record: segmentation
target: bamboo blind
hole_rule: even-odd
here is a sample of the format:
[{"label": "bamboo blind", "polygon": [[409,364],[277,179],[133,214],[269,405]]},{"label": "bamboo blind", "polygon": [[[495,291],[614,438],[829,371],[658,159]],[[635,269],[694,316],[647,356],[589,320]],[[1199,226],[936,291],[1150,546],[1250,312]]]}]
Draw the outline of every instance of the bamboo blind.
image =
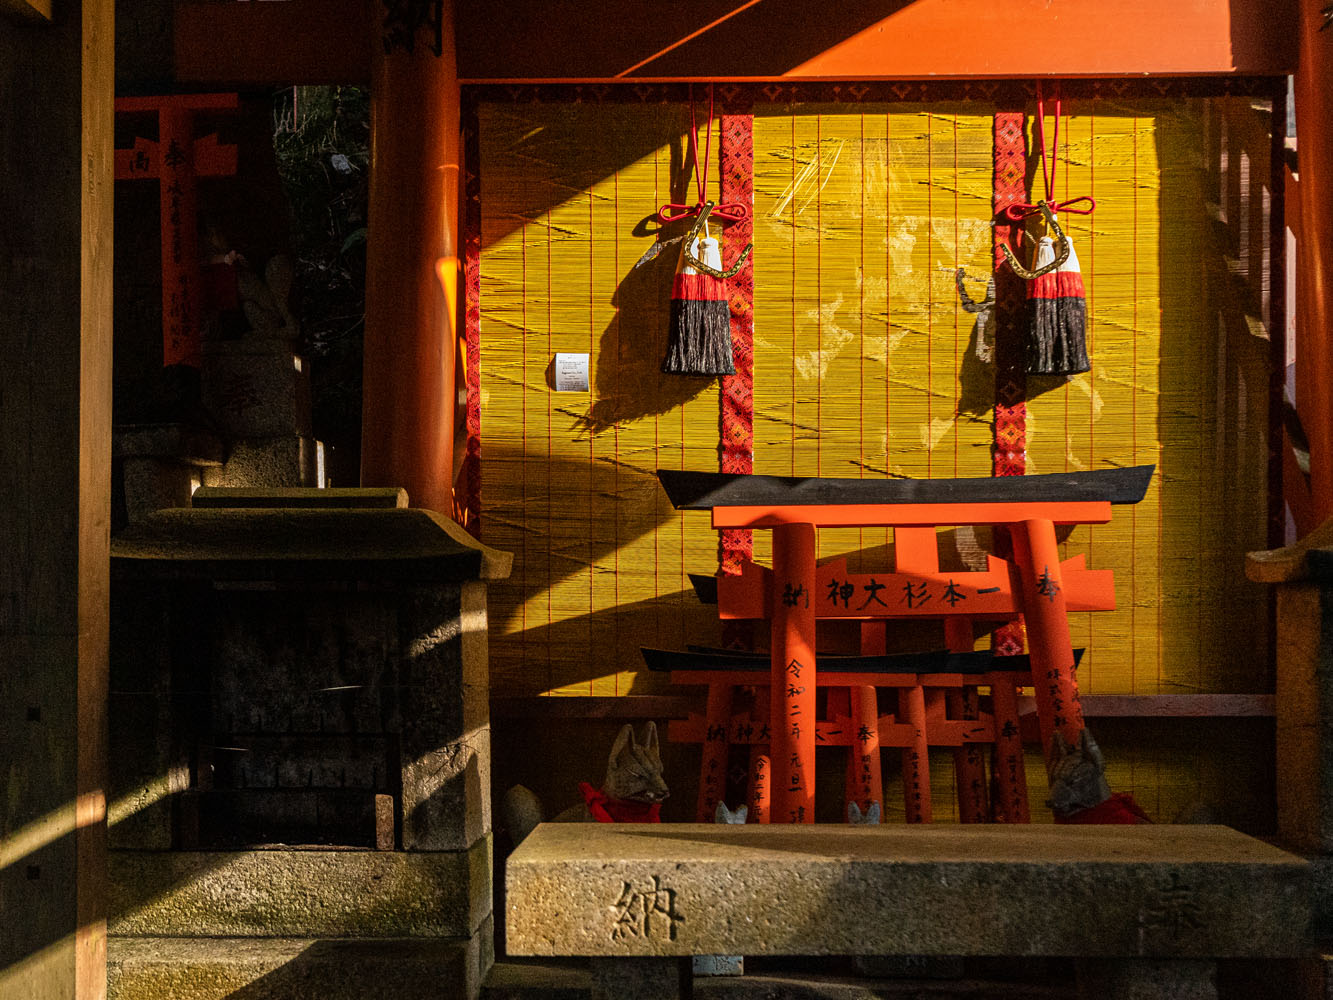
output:
[{"label": "bamboo blind", "polygon": [[[689,111],[677,104],[484,104],[480,108],[482,540],[516,554],[513,577],[490,592],[492,686],[497,694],[620,695],[664,688],[642,670],[637,647],[719,642],[714,610],[697,604],[685,574],[714,572],[718,543],[705,515],[673,512],[652,475],[657,467],[713,470],[718,462],[718,385],[660,375],[674,248],[644,268],[631,268],[654,238],[643,220],[664,201],[694,201],[682,168]],[[1206,198],[1202,159],[1205,100],[1081,100],[1062,121],[1055,197],[1095,196],[1096,213],[1063,219],[1081,261],[1087,290],[1092,371],[1067,381],[1028,379],[1028,470],[1032,473],[1158,463],[1147,498],[1105,526],[1076,528],[1064,549],[1116,574],[1118,611],[1073,616],[1073,641],[1088,650],[1078,676],[1084,693],[1246,692],[1265,688],[1267,630],[1265,597],[1243,579],[1242,553],[1264,545],[1268,346],[1263,328],[1236,298]],[[953,269],[985,277],[991,262],[991,106],[966,103],[767,106],[754,117],[755,472],[786,475],[951,477],[989,475],[995,372],[973,352],[973,316],[959,308]],[[827,529],[820,536],[821,557],[847,554],[856,570],[886,566],[886,532]],[[559,351],[589,352],[594,382],[590,394],[553,393],[548,368]],[[963,529],[945,543],[964,551],[986,541]],[[768,559],[767,532],[755,532],[756,560]]]}]

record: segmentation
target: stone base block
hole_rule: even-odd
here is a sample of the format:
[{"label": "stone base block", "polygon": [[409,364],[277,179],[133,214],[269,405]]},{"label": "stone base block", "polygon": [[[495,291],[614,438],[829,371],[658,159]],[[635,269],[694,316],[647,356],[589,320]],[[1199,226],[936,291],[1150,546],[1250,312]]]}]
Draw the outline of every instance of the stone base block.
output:
[{"label": "stone base block", "polygon": [[1079,997],[1083,1000],[1197,1000],[1218,1000],[1215,962],[1193,960],[1100,959],[1078,962]]},{"label": "stone base block", "polygon": [[465,852],[411,853],[346,850],[265,850],[226,852],[110,852],[108,872],[109,933],[121,935],[169,937],[195,935],[226,937],[470,937],[491,914],[491,841],[486,836]]},{"label": "stone base block", "polygon": [[591,979],[590,1000],[679,1000],[688,996],[691,979],[690,960],[686,958],[595,958],[590,961]]},{"label": "stone base block", "polygon": [[215,417],[229,437],[241,439],[286,436],[308,436],[312,433],[309,362],[293,353],[288,342],[274,338],[252,338],[236,341],[216,341],[205,344],[201,380],[203,404]]},{"label": "stone base block", "polygon": [[492,960],[484,947],[492,935],[486,927],[475,936],[459,940],[265,938],[132,938],[113,936],[108,941],[107,1000],[236,1000],[364,1000],[368,997],[390,996],[397,1000],[472,1000],[479,994],[481,980]]},{"label": "stone base block", "polygon": [[226,461],[221,467],[205,470],[202,484],[211,487],[317,487],[317,442],[311,438],[302,436],[283,437],[240,440],[233,443]]},{"label": "stone base block", "polygon": [[[1310,916],[1309,867],[1302,859],[1224,827],[896,826],[739,826],[704,824],[649,826],[543,823],[508,858],[506,869],[506,946],[508,955],[587,955],[660,957],[701,954],[787,955],[858,954],[1098,956],[1166,959],[1297,956],[1304,953]],[[1086,919],[1053,919],[1051,914],[1087,914]]]}]

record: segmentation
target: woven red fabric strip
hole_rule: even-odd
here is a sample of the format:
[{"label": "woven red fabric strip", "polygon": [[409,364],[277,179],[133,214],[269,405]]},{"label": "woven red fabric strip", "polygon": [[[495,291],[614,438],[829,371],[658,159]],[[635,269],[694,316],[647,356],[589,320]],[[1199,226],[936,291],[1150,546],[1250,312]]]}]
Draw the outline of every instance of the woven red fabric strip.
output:
[{"label": "woven red fabric strip", "polygon": [[[993,119],[993,206],[996,222],[993,241],[995,287],[996,371],[996,397],[994,411],[993,476],[1024,475],[1026,464],[1025,287],[1004,259],[1001,244],[1012,241],[1022,227],[1010,224],[1003,212],[1011,205],[1027,201],[1024,114],[1020,111],[999,111]],[[1024,645],[1024,630],[1020,621],[996,630],[992,648],[997,655],[1021,655]],[[996,539],[997,554],[1007,555],[1008,537]]]},{"label": "woven red fabric strip", "polygon": [[[745,475],[753,472],[753,257],[727,283],[735,374],[721,378],[720,447],[720,471]],[[721,118],[721,201],[753,208],[753,109],[747,104],[726,108],[726,90],[722,92],[725,110]],[[739,574],[742,564],[753,556],[752,532],[727,529],[719,534],[719,562],[722,573]],[[724,228],[722,252],[723,261],[734,260],[753,239],[752,216]]]}]

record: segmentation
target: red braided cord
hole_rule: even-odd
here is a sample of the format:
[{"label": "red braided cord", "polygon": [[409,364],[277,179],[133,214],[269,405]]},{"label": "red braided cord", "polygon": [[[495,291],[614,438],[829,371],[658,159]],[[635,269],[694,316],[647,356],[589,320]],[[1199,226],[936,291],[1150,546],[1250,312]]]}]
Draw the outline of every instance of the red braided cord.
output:
[{"label": "red braided cord", "polygon": [[[697,200],[693,205],[678,203],[668,203],[661,206],[656,217],[664,225],[698,215],[702,210],[705,200],[711,151],[711,125],[714,115],[714,102],[713,87],[709,85],[709,114],[705,131],[706,141],[701,174],[698,152],[698,132],[692,88],[690,95],[691,124],[690,139],[690,151],[693,158]],[[750,207],[738,202],[724,202],[715,206],[710,213],[710,218],[716,218],[725,223],[741,222],[750,216]]]}]

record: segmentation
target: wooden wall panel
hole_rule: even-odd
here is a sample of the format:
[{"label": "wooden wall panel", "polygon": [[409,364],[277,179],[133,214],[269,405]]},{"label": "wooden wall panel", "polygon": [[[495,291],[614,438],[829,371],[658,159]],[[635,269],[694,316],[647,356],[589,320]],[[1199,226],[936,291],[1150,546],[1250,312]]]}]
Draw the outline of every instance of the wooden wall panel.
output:
[{"label": "wooden wall panel", "polygon": [[[495,593],[497,693],[623,694],[661,689],[637,669],[638,645],[716,641],[717,625],[689,593],[686,574],[716,568],[715,539],[704,516],[672,512],[650,474],[656,466],[716,469],[717,388],[658,374],[666,323],[669,270],[631,269],[651,238],[642,220],[664,200],[685,200],[681,167],[689,112],[678,105],[485,105],[481,113],[483,213],[482,365],[485,541],[519,554],[513,581]],[[1111,525],[1073,530],[1064,550],[1117,573],[1118,611],[1075,616],[1074,638],[1089,650],[1079,677],[1093,694],[1263,691],[1267,682],[1265,604],[1240,575],[1240,555],[1263,541],[1267,341],[1227,282],[1229,249],[1216,240],[1200,162],[1205,101],[1125,99],[1066,101],[1055,196],[1094,195],[1097,212],[1065,219],[1086,276],[1092,372],[1068,380],[1030,379],[1028,466],[1035,473],[1157,462],[1160,470],[1141,505],[1118,509]],[[958,306],[953,269],[984,277],[990,256],[991,107],[969,104],[765,105],[755,117],[755,472],[788,475],[984,476],[989,472],[994,371],[975,355],[973,317]],[[555,350],[591,350],[595,383],[591,396],[553,394],[543,376]],[[863,571],[887,565],[886,532],[826,531],[820,556],[846,555]],[[987,540],[961,531],[943,542],[966,552]],[[768,559],[767,532],[756,532],[756,558]]]}]

